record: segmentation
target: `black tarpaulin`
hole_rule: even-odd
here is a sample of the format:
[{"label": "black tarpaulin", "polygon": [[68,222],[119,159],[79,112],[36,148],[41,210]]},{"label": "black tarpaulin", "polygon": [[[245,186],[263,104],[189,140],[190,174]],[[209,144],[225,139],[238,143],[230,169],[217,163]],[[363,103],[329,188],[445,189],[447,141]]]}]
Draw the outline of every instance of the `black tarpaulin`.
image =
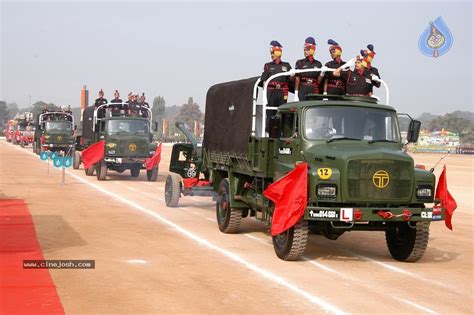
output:
[{"label": "black tarpaulin", "polygon": [[203,147],[208,150],[230,153],[245,154],[247,150],[248,141],[251,133],[252,115],[253,89],[258,77],[255,77],[246,79],[218,84],[211,87],[207,92],[205,114],[205,125]]},{"label": "black tarpaulin", "polygon": [[85,139],[92,139],[93,133],[93,120],[95,107],[91,106],[85,108],[83,113],[82,126],[82,137]]}]

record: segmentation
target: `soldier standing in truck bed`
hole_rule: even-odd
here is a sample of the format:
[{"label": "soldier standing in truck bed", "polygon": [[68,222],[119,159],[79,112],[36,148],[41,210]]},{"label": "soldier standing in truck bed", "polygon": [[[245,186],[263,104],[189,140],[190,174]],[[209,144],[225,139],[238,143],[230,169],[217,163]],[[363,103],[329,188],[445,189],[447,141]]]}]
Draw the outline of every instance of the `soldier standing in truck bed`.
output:
[{"label": "soldier standing in truck bed", "polygon": [[361,50],[361,55],[363,55],[367,60],[367,69],[369,72],[371,76],[372,82],[372,93],[373,91],[373,86],[379,88],[381,85],[380,79],[380,75],[378,69],[372,66],[372,62],[375,55],[374,47],[372,44],[368,44],[370,45],[367,45],[367,50]]},{"label": "soldier standing in truck bed", "polygon": [[[324,94],[339,95],[344,95],[346,91],[345,82],[339,77],[335,77],[332,72],[326,72],[324,78]],[[330,45],[329,50],[332,60],[326,63],[325,66],[329,68],[336,69],[340,67],[346,63],[341,59],[342,53],[342,49],[340,45],[335,41],[329,38],[328,43]]]},{"label": "soldier standing in truck bed", "polygon": [[[295,101],[302,101],[306,99],[306,95],[311,94],[320,94],[319,85],[321,81],[320,76],[320,72],[308,72],[306,73],[300,73],[295,75]],[[304,48],[304,54],[305,58],[301,59],[296,62],[295,69],[302,69],[321,68],[322,66],[321,62],[313,58],[316,49],[316,45],[314,37],[309,37],[305,39]]]},{"label": "soldier standing in truck bed", "polygon": [[[270,44],[270,50],[272,61],[264,65],[264,69],[262,74],[261,79],[264,83],[273,75],[278,73],[290,71],[292,66],[288,63],[281,60],[282,52],[282,46],[279,42],[274,40]],[[279,77],[271,81],[268,85],[267,98],[268,106],[276,107],[282,104],[287,102],[288,96],[288,89],[289,77]],[[273,116],[277,111],[268,111],[272,114],[268,116]]]},{"label": "soldier standing in truck bed", "polygon": [[99,92],[99,96],[95,101],[94,105],[95,107],[99,107],[99,106],[107,103],[107,99],[104,98],[104,91],[101,89]]},{"label": "soldier standing in truck bed", "polygon": [[[367,61],[365,57],[360,55],[355,58],[349,61],[344,65],[333,71],[333,76],[342,78],[346,85],[346,95],[363,96],[372,96],[372,81],[371,76],[367,68]],[[343,71],[343,68],[350,68],[354,63],[355,66],[354,70],[347,70]]]}]

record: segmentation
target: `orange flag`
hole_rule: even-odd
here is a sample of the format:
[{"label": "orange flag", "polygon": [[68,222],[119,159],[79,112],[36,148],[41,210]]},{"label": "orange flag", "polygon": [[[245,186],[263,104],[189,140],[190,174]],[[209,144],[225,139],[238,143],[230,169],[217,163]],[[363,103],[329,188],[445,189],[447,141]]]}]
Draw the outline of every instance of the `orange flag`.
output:
[{"label": "orange flag", "polygon": [[275,208],[273,214],[271,230],[272,236],[278,235],[292,227],[303,217],[307,202],[307,163],[303,162],[286,175],[275,182],[269,185],[263,194],[266,197],[275,203]]},{"label": "orange flag", "polygon": [[435,198],[440,200],[441,206],[445,208],[446,212],[445,223],[448,228],[452,230],[452,225],[451,221],[454,210],[458,207],[456,202],[449,192],[447,187],[446,170],[445,164],[443,170],[439,178],[438,183],[436,190]]},{"label": "orange flag", "polygon": [[105,140],[100,140],[100,141],[90,146],[81,152],[81,159],[83,162],[85,168],[90,168],[91,166],[104,158],[105,150]]},{"label": "orange flag", "polygon": [[156,150],[154,154],[151,158],[147,158],[145,164],[147,170],[151,170],[152,169],[160,163],[161,159],[161,155],[162,143],[160,143]]}]

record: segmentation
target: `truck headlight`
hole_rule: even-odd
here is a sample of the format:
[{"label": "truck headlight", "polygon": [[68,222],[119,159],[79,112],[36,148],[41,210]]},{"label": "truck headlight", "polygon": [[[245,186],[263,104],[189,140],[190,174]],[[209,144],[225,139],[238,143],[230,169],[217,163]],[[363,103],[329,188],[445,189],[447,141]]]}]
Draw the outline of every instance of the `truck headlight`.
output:
[{"label": "truck headlight", "polygon": [[107,145],[105,145],[109,148],[115,148],[116,147],[116,143],[107,143]]},{"label": "truck headlight", "polygon": [[317,193],[318,197],[327,198],[329,198],[336,197],[337,187],[334,185],[318,185],[317,188]]},{"label": "truck headlight", "polygon": [[108,150],[107,153],[111,155],[114,155],[116,151],[114,150]]},{"label": "truck headlight", "polygon": [[431,199],[433,195],[433,187],[430,185],[421,185],[417,186],[416,194],[418,199]]}]

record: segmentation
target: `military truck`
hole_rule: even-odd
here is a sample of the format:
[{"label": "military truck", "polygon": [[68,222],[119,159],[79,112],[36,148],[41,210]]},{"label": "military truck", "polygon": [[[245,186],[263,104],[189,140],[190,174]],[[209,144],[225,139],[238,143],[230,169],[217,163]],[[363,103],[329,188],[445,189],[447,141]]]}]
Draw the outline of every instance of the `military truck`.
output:
[{"label": "military truck", "polygon": [[[152,115],[151,111],[148,107],[136,105],[132,111],[127,103],[107,103],[97,107],[93,106],[86,108],[83,113],[82,130],[82,134],[80,141],[84,149],[102,140],[105,140],[104,158],[92,167],[84,169],[87,176],[92,176],[96,172],[98,180],[105,180],[107,176],[107,172],[110,170],[122,173],[129,169],[132,177],[138,177],[141,170],[146,168],[144,164],[147,158],[152,157],[158,147],[153,138],[152,129],[157,130],[157,123],[152,123]],[[158,174],[158,165],[152,169],[147,171],[147,181],[156,181]],[[77,164],[75,168],[80,167]]]},{"label": "military truck", "polygon": [[[312,95],[309,100],[284,104],[278,107],[266,107],[266,89],[268,82],[280,75],[291,75],[308,70],[297,71],[273,75],[263,86],[258,77],[214,85],[207,92],[204,138],[202,152],[201,178],[207,178],[216,194],[216,213],[218,228],[224,233],[237,233],[243,217],[253,216],[271,226],[275,205],[262,194],[267,187],[290,172],[300,163],[306,162],[308,166],[307,181],[307,204],[302,218],[297,224],[279,235],[272,236],[274,251],[281,260],[297,260],[302,256],[307,246],[309,232],[320,234],[334,241],[345,232],[356,231],[384,231],[389,252],[394,259],[409,262],[418,261],[427,249],[430,221],[444,220],[445,212],[434,199],[435,175],[431,172],[415,168],[413,158],[404,151],[404,144],[417,141],[421,122],[411,119],[406,142],[401,139],[397,114],[393,107],[379,103],[375,97]],[[176,206],[184,187],[183,172],[171,167],[178,165],[173,154],[165,189],[167,205]],[[258,102],[258,93],[263,88],[262,103]],[[431,208],[425,203],[435,203]],[[276,114],[269,118],[271,111]]]},{"label": "military truck", "polygon": [[74,135],[75,129],[74,118],[72,114],[68,112],[56,111],[47,111],[37,116],[36,123],[36,127],[34,135],[33,150],[36,154],[40,154],[40,151],[61,152],[66,156],[70,156],[74,157]]}]

